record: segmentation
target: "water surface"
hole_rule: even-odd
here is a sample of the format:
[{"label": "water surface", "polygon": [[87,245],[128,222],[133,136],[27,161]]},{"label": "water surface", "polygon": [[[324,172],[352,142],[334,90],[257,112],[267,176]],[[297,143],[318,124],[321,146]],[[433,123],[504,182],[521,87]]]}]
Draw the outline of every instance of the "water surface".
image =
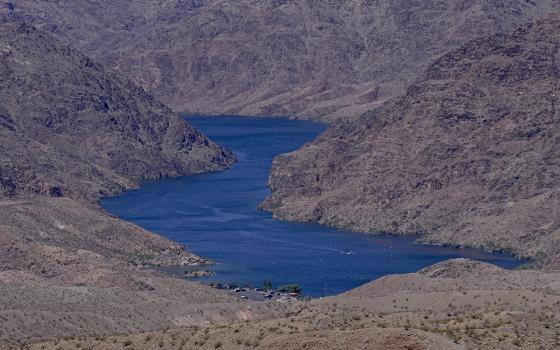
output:
[{"label": "water surface", "polygon": [[434,263],[453,258],[463,257],[490,262],[506,268],[516,267],[520,263],[507,254],[490,254],[471,249],[459,249],[415,244],[411,238],[357,234],[312,224],[286,222],[273,220],[270,213],[258,211],[255,207],[270,193],[266,185],[272,159],[276,155],[294,150],[323,131],[325,126],[317,123],[281,119],[232,117],[189,117],[188,121],[215,141],[236,152],[240,161],[225,172],[192,176],[144,183],[142,189],[130,191],[121,196],[104,200],[102,204],[111,213],[187,246],[190,251],[219,263],[213,269],[217,274],[202,280],[228,283],[233,282],[260,286],[265,279],[271,280],[274,286],[290,283],[299,283],[306,295],[319,296],[340,293],[388,274],[413,272]]}]

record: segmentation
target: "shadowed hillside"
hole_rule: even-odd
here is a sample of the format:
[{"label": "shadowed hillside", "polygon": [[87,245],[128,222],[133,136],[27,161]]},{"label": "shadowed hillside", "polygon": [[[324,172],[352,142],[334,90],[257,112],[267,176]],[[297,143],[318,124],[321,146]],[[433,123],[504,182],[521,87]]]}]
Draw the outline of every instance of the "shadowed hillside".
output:
[{"label": "shadowed hillside", "polygon": [[96,198],[100,195],[114,194],[133,185],[135,179],[182,175],[222,169],[232,162],[233,156],[208,140],[142,89],[107,70],[75,50],[26,24],[18,23],[7,23],[0,26],[0,132],[3,141],[0,146],[0,188],[4,196],[13,197],[22,192],[64,196]]}]

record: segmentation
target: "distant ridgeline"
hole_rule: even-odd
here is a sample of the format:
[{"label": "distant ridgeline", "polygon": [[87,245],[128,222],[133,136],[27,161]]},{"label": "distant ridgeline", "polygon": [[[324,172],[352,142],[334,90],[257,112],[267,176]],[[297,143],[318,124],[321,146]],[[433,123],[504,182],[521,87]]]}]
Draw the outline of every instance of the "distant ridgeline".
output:
[{"label": "distant ridgeline", "polygon": [[560,2],[552,0],[483,0],[306,1],[302,0],[287,1],[227,0],[204,1],[102,0],[66,0],[54,2],[47,0],[0,1],[0,11],[10,17],[25,20],[55,35],[139,84],[176,110],[182,112],[209,114],[277,115],[301,118],[318,117],[329,119],[357,116],[406,91],[406,87],[418,79],[432,59],[479,36],[509,31],[533,18],[542,16],[554,9],[560,9]]}]

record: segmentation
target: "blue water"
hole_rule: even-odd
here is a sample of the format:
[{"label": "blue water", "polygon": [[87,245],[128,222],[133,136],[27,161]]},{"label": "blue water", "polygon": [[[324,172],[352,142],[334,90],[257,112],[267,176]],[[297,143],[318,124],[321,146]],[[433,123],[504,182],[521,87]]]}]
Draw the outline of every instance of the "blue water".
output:
[{"label": "blue water", "polygon": [[427,266],[447,259],[463,257],[490,262],[506,268],[519,266],[519,261],[506,254],[489,254],[477,250],[418,245],[410,238],[356,234],[312,224],[288,222],[273,220],[270,213],[258,211],[255,207],[270,193],[266,185],[272,159],[276,155],[294,150],[323,131],[325,126],[313,122],[275,119],[228,117],[191,117],[187,120],[215,141],[236,152],[240,160],[231,169],[220,173],[206,174],[144,183],[142,189],[130,191],[118,197],[106,199],[101,204],[111,213],[187,246],[190,251],[219,262],[213,269],[217,274],[203,280],[217,282],[262,285],[263,280],[268,279],[276,286],[289,283],[299,283],[306,295],[319,296],[340,293],[388,274],[413,272]]}]

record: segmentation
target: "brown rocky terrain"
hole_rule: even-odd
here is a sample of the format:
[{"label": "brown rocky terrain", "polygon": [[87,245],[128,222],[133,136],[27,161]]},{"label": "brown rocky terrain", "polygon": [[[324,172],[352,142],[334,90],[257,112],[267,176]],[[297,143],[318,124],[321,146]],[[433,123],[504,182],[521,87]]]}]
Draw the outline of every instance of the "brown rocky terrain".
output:
[{"label": "brown rocky terrain", "polygon": [[300,118],[311,117],[333,118],[359,115],[404,92],[407,86],[415,81],[434,58],[478,36],[512,30],[529,19],[541,16],[560,6],[555,0],[517,0],[505,2],[501,0],[358,1],[244,0],[240,1],[210,0],[129,1],[71,0],[0,0],[0,12],[6,17],[22,19],[50,32],[136,82],[178,111],[209,114],[284,115]]},{"label": "brown rocky terrain", "polygon": [[[0,194],[5,238],[90,249],[106,255],[116,254],[133,262],[140,263],[138,256],[148,257],[145,262],[161,263],[158,259],[181,260],[182,249],[164,239],[103,216],[101,211],[87,201],[95,201],[101,196],[116,194],[125,189],[135,187],[138,180],[224,169],[233,161],[233,155],[207,139],[140,88],[95,63],[77,51],[27,24],[18,22],[0,23],[0,135]],[[87,231],[101,231],[110,226],[121,226],[120,232],[104,233],[108,237],[82,236]],[[185,264],[189,263],[193,256],[185,255]],[[157,251],[157,255],[164,252],[168,258],[153,255]]]},{"label": "brown rocky terrain", "polygon": [[[376,108],[356,119],[336,126],[301,150],[276,159],[270,183],[274,193],[265,206],[281,218],[314,221],[362,231],[421,234],[424,241],[510,250],[533,259],[550,269],[560,265],[557,228],[556,143],[559,20],[551,16],[512,32],[466,42],[475,36],[508,30],[559,5],[554,1],[345,1],[124,1],[0,1],[0,18],[17,21],[0,25],[0,347],[44,349],[179,349],[202,348],[249,349],[347,348],[384,349],[552,349],[560,347],[560,275],[553,271],[506,271],[490,265],[462,260],[441,263],[414,274],[385,277],[343,295],[305,302],[247,302],[199,284],[190,283],[147,269],[144,265],[187,265],[207,263],[174,243],[104,213],[95,203],[100,196],[112,195],[137,185],[138,180],[224,169],[234,160],[232,154],[203,137],[148,93],[121,76],[127,76],[179,109],[209,113],[268,114],[336,118]],[[58,339],[24,347],[21,343],[47,340]],[[68,42],[92,56],[93,60],[69,46]],[[414,82],[402,97],[388,101]],[[95,62],[99,61],[115,69],[116,73]],[[459,48],[434,60],[449,48]],[[46,30],[36,30],[22,19]]]},{"label": "brown rocky terrain", "polygon": [[136,179],[181,175],[223,169],[231,163],[234,156],[208,140],[142,89],[95,63],[75,50],[26,24],[20,23],[5,23],[0,29],[0,121],[2,142],[0,146],[0,189],[5,196],[12,197],[21,192],[63,196],[93,198],[116,193],[133,186]]},{"label": "brown rocky terrain", "polygon": [[42,31],[23,22],[0,22],[0,344],[74,335],[110,334],[157,329],[217,319],[236,318],[247,306],[203,286],[191,284],[139,267],[146,265],[197,265],[210,262],[187,252],[182,246],[106,214],[94,203],[102,196],[115,194],[136,186],[139,179],[181,175],[225,169],[234,159],[232,153],[211,142],[143,90]]},{"label": "brown rocky terrain", "polygon": [[545,273],[534,271],[506,271],[491,265],[460,259],[435,265],[413,274],[386,277],[339,296],[287,305],[280,316],[246,322],[218,322],[205,326],[112,337],[78,338],[33,345],[30,349],[147,349],[248,349],[446,349],[554,349],[560,347],[560,286],[558,273]]},{"label": "brown rocky terrain", "polygon": [[256,319],[277,314],[276,305],[241,302],[239,299],[197,283],[191,283],[149,270],[129,266],[116,259],[110,259],[85,250],[75,252],[53,247],[36,246],[31,248],[37,261],[46,260],[42,267],[56,260],[65,275],[59,278],[48,276],[53,272],[47,268],[45,275],[32,271],[4,270],[0,272],[0,348],[15,347],[38,340],[134,333],[218,322]]},{"label": "brown rocky terrain", "polygon": [[522,27],[510,34],[502,34],[474,40],[438,59],[430,65],[423,80],[409,87],[405,95],[353,121],[333,128],[302,149],[276,158],[269,183],[274,193],[263,206],[280,218],[311,221],[362,231],[422,235],[422,241],[497,249],[507,249],[521,256],[535,258],[541,263],[560,266],[559,226],[559,154],[557,129],[560,117],[556,107],[560,97],[558,93],[560,20],[555,15]]}]

